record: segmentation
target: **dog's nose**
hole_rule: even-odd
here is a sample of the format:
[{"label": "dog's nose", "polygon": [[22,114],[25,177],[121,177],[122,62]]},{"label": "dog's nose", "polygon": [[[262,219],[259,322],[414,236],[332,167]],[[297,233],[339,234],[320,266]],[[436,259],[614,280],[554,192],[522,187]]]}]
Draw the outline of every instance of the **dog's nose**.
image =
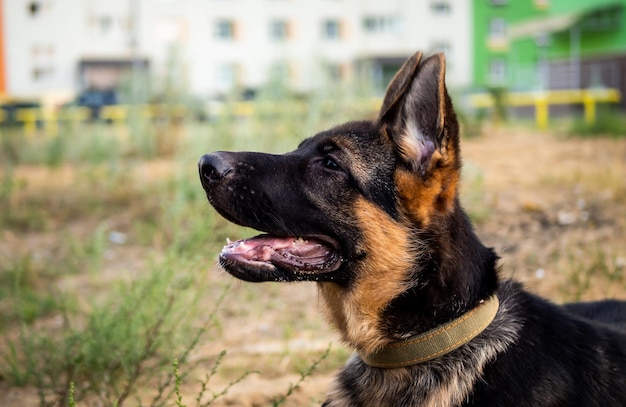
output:
[{"label": "dog's nose", "polygon": [[213,153],[209,154],[206,154],[201,157],[198,164],[199,168],[199,173],[202,184],[206,186],[211,186],[216,184],[223,180],[233,169],[228,160],[218,153]]}]

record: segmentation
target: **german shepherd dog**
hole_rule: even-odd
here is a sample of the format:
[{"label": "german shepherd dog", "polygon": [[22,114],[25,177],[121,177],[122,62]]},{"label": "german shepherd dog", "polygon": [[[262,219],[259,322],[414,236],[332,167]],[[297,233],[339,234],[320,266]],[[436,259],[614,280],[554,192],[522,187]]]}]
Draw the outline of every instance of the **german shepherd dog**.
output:
[{"label": "german shepherd dog", "polygon": [[389,85],[377,120],[345,123],[304,140],[294,151],[279,156],[253,152],[217,152],[204,155],[198,163],[201,182],[210,203],[227,220],[264,232],[259,236],[226,244],[219,257],[220,265],[233,276],[249,282],[315,281],[328,319],[354,353],[333,382],[323,407],[497,406],[626,406],[626,302],[606,301],[558,306],[525,291],[519,283],[499,279],[496,253],[482,245],[459,202],[460,157],[459,126],[444,82],[445,60],[440,53],[423,60],[419,51],[406,61]]}]

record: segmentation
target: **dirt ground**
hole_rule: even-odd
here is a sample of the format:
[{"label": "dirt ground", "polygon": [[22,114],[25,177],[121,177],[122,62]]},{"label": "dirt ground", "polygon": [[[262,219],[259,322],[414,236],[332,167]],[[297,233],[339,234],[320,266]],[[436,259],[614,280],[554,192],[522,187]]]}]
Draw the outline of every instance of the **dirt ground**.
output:
[{"label": "dirt ground", "polygon": [[[502,275],[523,281],[530,290],[558,302],[597,299],[607,297],[626,299],[626,147],[626,139],[593,139],[565,138],[526,129],[492,128],[479,138],[464,140],[462,147],[465,166],[463,194],[468,211],[476,220],[476,231],[486,244],[495,248],[501,257]],[[314,284],[277,284],[255,285],[235,282],[225,301],[220,332],[210,343],[199,347],[192,357],[199,367],[183,387],[192,401],[197,393],[197,381],[202,378],[218,350],[227,349],[228,353],[221,367],[221,374],[211,383],[216,392],[246,370],[260,370],[232,388],[212,406],[266,406],[275,394],[283,394],[299,377],[297,371],[308,366],[332,344],[332,356],[287,399],[285,406],[305,406],[319,404],[335,370],[350,353],[339,342],[319,312],[319,301]],[[24,390],[9,389],[0,399],[2,405],[36,405],[34,395]],[[207,260],[212,278],[221,282],[232,277],[213,268],[214,257]],[[254,306],[246,303],[249,298],[255,298]]]}]

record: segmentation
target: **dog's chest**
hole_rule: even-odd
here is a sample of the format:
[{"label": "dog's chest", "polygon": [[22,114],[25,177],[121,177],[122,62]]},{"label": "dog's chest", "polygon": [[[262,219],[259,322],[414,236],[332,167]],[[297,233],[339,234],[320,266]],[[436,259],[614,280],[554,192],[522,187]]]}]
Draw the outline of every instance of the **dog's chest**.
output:
[{"label": "dog's chest", "polygon": [[[477,377],[475,369],[467,369],[460,365],[439,366],[435,368],[401,369],[377,369],[369,368],[359,361],[351,360],[342,371],[329,391],[325,407],[381,407],[385,406],[402,407],[418,406],[423,407],[451,407],[459,405],[471,390]],[[487,362],[485,358],[481,365]]]},{"label": "dog's chest", "polygon": [[482,377],[486,366],[517,340],[520,325],[510,314],[508,296],[502,296],[499,310],[493,322],[482,334],[460,348],[435,360],[405,368],[389,369],[381,369],[367,366],[355,353],[340,372],[329,390],[325,407],[451,407],[463,405],[473,392],[474,386]]}]

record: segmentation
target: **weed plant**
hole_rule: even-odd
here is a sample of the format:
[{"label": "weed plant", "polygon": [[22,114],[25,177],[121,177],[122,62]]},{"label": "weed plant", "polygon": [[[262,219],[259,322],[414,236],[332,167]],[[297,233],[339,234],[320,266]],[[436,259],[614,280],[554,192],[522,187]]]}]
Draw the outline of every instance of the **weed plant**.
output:
[{"label": "weed plant", "polygon": [[610,106],[598,105],[596,120],[592,123],[588,123],[582,119],[577,119],[572,122],[569,129],[568,134],[573,135],[587,137],[601,136],[622,137],[626,137],[626,117],[622,111]]},{"label": "weed plant", "polygon": [[[166,116],[165,120],[147,120],[138,110],[130,113],[127,123],[86,122],[62,124],[57,134],[48,134],[46,126],[38,129],[36,134],[25,135],[20,128],[3,129],[0,155],[2,178],[0,193],[0,225],[3,229],[0,262],[0,381],[12,386],[34,386],[41,406],[91,405],[117,406],[130,405],[184,405],[180,386],[186,382],[198,362],[190,358],[199,345],[220,334],[219,307],[229,288],[206,279],[205,265],[222,242],[239,228],[212,214],[198,182],[196,162],[202,153],[215,150],[237,149],[285,152],[316,131],[344,120],[361,118],[373,108],[363,101],[364,91],[335,86],[325,89],[333,95],[298,97],[277,84],[261,91],[244,116],[235,100],[224,101],[221,114],[206,123]],[[215,402],[254,371],[238,371],[223,389],[214,389],[210,382],[218,372],[227,350],[215,349],[209,372],[198,384],[195,405],[206,406]],[[306,365],[298,381],[276,398],[274,405],[281,405],[328,355],[328,350],[322,357]],[[118,252],[137,252],[143,257],[132,261],[111,266]],[[111,240],[112,232],[125,236],[126,244]],[[186,103],[182,95],[171,96],[174,104]]]},{"label": "weed plant", "polygon": [[461,191],[461,198],[464,207],[473,222],[478,224],[484,221],[489,217],[490,211],[490,202],[486,201],[484,185],[484,175],[480,168],[471,162],[465,162],[463,168],[462,175],[463,179]]}]

